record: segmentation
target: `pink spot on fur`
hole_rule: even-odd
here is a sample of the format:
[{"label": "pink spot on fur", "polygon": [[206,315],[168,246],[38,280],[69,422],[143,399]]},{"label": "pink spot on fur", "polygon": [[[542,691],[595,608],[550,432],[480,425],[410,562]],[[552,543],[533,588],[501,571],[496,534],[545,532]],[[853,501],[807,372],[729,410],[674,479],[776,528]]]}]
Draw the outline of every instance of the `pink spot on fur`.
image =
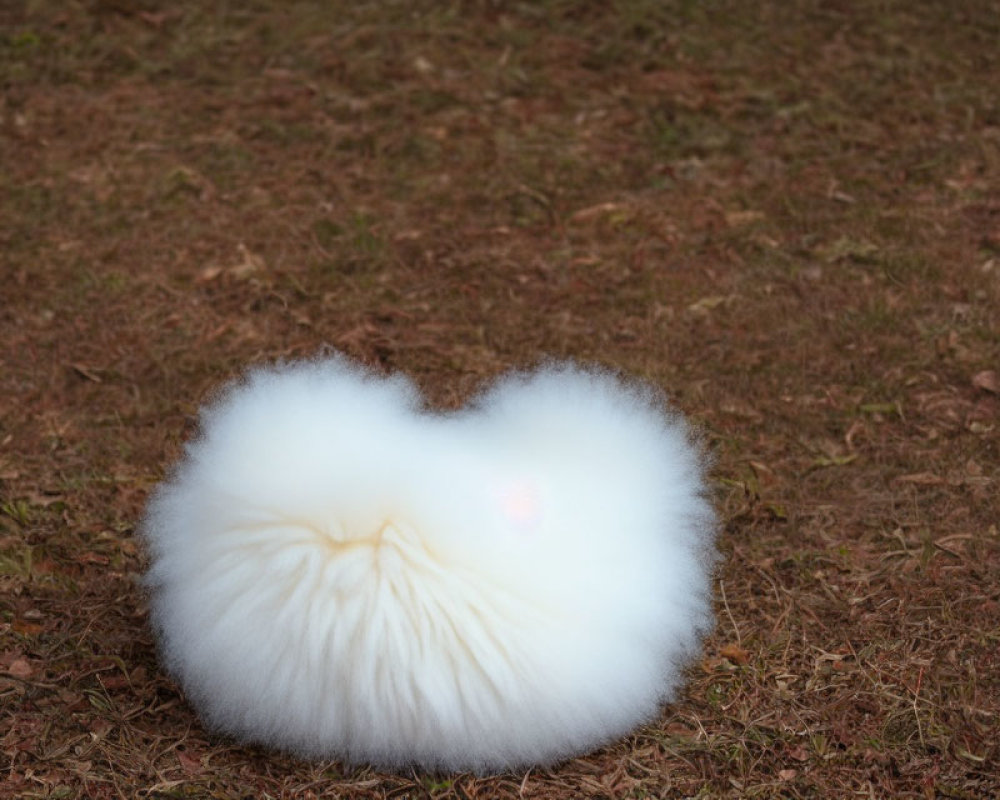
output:
[{"label": "pink spot on fur", "polygon": [[519,481],[508,486],[501,494],[501,504],[503,511],[507,518],[527,531],[535,528],[540,520],[541,516],[541,503],[536,488],[524,481]]}]

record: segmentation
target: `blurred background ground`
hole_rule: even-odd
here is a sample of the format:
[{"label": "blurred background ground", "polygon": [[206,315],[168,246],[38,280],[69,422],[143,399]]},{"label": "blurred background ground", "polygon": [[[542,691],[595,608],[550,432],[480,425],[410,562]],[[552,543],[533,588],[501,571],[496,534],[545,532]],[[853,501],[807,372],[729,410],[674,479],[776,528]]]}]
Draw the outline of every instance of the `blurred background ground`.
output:
[{"label": "blurred background ground", "polygon": [[[31,0],[0,3],[0,797],[30,798],[573,797],[986,798],[1000,794],[1000,111],[1000,11],[994,2],[762,2],[655,0],[512,2],[159,2],[155,0]],[[551,769],[484,779],[463,775],[388,774],[336,764],[305,764],[209,736],[158,667],[137,579],[144,563],[133,534],[146,497],[192,431],[198,404],[249,363],[311,354],[337,348],[378,367],[412,373],[435,403],[454,407],[496,372],[552,355],[602,363],[658,383],[704,431],[716,458],[712,479],[723,520],[717,627],[684,692],[657,723],[602,751]]]}]

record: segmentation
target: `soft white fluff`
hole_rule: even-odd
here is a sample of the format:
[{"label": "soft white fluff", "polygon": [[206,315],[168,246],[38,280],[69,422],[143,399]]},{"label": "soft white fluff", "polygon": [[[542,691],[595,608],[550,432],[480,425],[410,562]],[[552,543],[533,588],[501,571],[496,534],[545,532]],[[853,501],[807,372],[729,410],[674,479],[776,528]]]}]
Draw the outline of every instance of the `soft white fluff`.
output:
[{"label": "soft white fluff", "polygon": [[201,432],[172,476],[154,495],[142,528],[151,556],[152,617],[166,665],[210,726],[238,737],[311,757],[333,757],[385,766],[489,771],[554,761],[593,749],[652,719],[678,683],[680,669],[709,625],[714,515],[704,496],[702,463],[681,420],[665,410],[656,392],[600,372],[562,364],[504,377],[462,412],[428,412],[413,384],[401,377],[379,377],[340,357],[255,370],[203,413]]}]

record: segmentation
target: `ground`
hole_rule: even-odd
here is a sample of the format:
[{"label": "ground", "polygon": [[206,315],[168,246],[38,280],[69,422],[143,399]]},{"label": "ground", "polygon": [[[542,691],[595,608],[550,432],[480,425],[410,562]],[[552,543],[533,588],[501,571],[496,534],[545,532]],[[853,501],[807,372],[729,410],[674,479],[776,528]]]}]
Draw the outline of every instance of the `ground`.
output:
[{"label": "ground", "polygon": [[[314,0],[206,4],[188,0],[33,0],[0,5],[0,797],[36,798],[588,797],[985,798],[1000,794],[1000,19],[994,2],[631,0],[330,3]],[[333,763],[309,764],[233,743],[206,732],[158,663],[139,579],[146,561],[134,535],[146,499],[195,429],[198,405],[249,363],[315,354],[327,347],[414,377],[436,404],[452,408],[498,371],[555,356],[601,363],[656,383],[701,430],[714,456],[711,481],[721,520],[716,626],[682,693],[657,721],[607,749],[553,768],[499,776],[391,774]]]}]

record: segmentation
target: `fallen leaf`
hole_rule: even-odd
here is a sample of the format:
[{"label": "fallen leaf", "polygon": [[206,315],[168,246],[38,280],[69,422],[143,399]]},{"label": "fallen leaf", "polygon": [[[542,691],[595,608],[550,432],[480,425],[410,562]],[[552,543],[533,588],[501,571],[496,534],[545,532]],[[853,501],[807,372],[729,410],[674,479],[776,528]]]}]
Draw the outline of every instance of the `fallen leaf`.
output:
[{"label": "fallen leaf", "polygon": [[986,370],[980,372],[973,376],[972,381],[973,386],[987,392],[994,394],[1000,394],[1000,378],[995,370]]},{"label": "fallen leaf", "polygon": [[435,71],[435,66],[425,57],[419,54],[413,61],[413,66],[416,71],[422,75],[427,75]]},{"label": "fallen leaf", "polygon": [[20,679],[26,679],[30,677],[34,674],[34,669],[26,658],[21,657],[14,660],[9,666],[7,671],[12,677]]},{"label": "fallen leaf", "polygon": [[112,691],[131,687],[129,679],[123,675],[110,675],[98,678],[106,690]]},{"label": "fallen leaf", "polygon": [[177,756],[181,767],[185,773],[193,775],[202,771],[203,767],[200,757],[196,754],[189,753],[185,751],[178,751]]},{"label": "fallen leaf", "polygon": [[211,282],[221,275],[224,269],[221,265],[209,265],[201,270],[194,280],[196,284],[201,284]]},{"label": "fallen leaf", "polygon": [[720,649],[719,654],[724,658],[737,665],[744,666],[749,663],[749,652],[737,644],[732,643],[724,646]]},{"label": "fallen leaf", "polygon": [[793,769],[783,769],[778,772],[778,776],[780,780],[785,781],[789,781],[794,779],[797,775],[797,770]]},{"label": "fallen leaf", "polygon": [[15,620],[12,624],[12,630],[18,634],[31,636],[41,633],[44,629],[43,625],[22,620]]},{"label": "fallen leaf", "polygon": [[667,725],[665,729],[668,735],[684,738],[695,738],[698,733],[683,723],[673,722]]},{"label": "fallen leaf", "polygon": [[809,754],[805,747],[801,745],[799,745],[788,750],[788,755],[796,761],[805,761],[809,759]]}]

